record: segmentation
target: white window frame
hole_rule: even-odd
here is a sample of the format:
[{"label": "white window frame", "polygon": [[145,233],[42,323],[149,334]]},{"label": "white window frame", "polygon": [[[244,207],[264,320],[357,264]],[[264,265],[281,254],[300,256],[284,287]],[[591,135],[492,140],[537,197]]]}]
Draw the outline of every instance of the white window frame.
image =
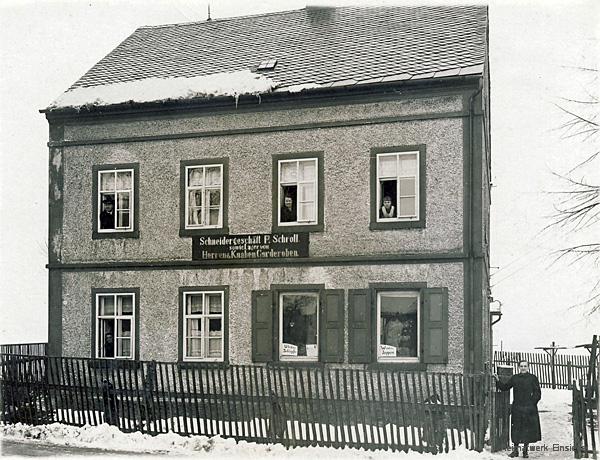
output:
[{"label": "white window frame", "polygon": [[[224,362],[225,340],[225,292],[222,290],[191,290],[183,292],[183,316],[183,353],[182,357],[183,361],[200,362]],[[205,357],[206,353],[205,342],[209,331],[207,330],[210,319],[221,319],[221,354],[220,358],[210,357]],[[187,343],[188,338],[187,331],[187,319],[193,319],[200,320],[201,330],[201,335],[193,338],[199,338],[201,345],[201,357],[188,356]],[[215,314],[205,313],[206,297],[209,294],[220,294],[221,298],[221,314]],[[189,295],[202,295],[203,314],[187,314],[187,299]],[[207,339],[210,340],[210,335]]]},{"label": "white window frame", "polygon": [[[319,345],[320,337],[319,339],[320,317],[320,295],[318,292],[310,291],[287,291],[283,292],[280,292],[278,296],[278,313],[279,323],[278,346],[279,361],[310,362],[319,362]],[[317,307],[316,311],[317,315],[316,335],[317,339],[317,356],[312,357],[304,356],[292,356],[282,355],[283,341],[283,295],[305,295],[317,298]]]},{"label": "white window frame", "polygon": [[[376,216],[377,222],[395,222],[418,221],[420,217],[420,152],[416,150],[414,151],[409,151],[382,153],[377,154],[376,159],[376,166],[377,208]],[[415,183],[415,215],[407,216],[399,216],[400,210],[400,179],[409,179],[414,177]],[[396,218],[384,218],[380,217],[382,201],[381,179],[388,180],[396,180],[396,201],[394,204],[396,211]],[[380,176],[380,171],[379,162],[381,157],[396,156],[396,176]],[[400,175],[400,157],[409,155],[415,155],[416,167],[416,171],[414,175]]]},{"label": "white window frame", "polygon": [[[98,187],[97,195],[98,207],[97,217],[96,215],[98,233],[133,232],[134,230],[134,199],[135,181],[136,179],[134,169],[128,168],[122,169],[106,169],[98,170],[98,175],[97,179]],[[114,193],[114,207],[113,209],[115,226],[114,229],[102,229],[101,227],[102,197],[101,199],[103,193]],[[129,227],[117,227],[118,215],[118,201],[117,194],[127,192],[130,194],[129,204],[130,202],[129,215]],[[131,189],[117,189],[117,173],[121,173],[124,172],[131,172]],[[114,174],[114,178],[115,190],[103,190],[101,178],[103,174],[108,174],[110,173]]]},{"label": "white window frame", "polygon": [[[377,321],[376,337],[377,362],[383,362],[387,363],[391,362],[412,363],[416,363],[420,362],[421,356],[421,295],[420,291],[405,291],[383,290],[377,292],[376,323]],[[399,297],[417,298],[417,357],[387,357],[381,356],[380,346],[381,344],[381,296],[389,296],[391,295]]]},{"label": "white window frame", "polygon": [[[101,359],[127,359],[131,360],[135,359],[136,351],[136,297],[135,292],[103,292],[101,293],[96,293],[95,300],[96,303],[95,308],[95,327],[96,333],[95,335],[97,343],[95,344],[96,354],[96,358]],[[114,319],[113,333],[114,353],[114,357],[107,357],[101,356],[103,349],[103,345],[99,347],[99,343],[103,343],[103,337],[100,336],[101,330],[100,324],[102,319]],[[117,315],[117,296],[132,296],[132,315]],[[100,315],[100,297],[108,297],[113,296],[114,308],[114,315]],[[131,356],[117,356],[117,346],[118,338],[126,338],[130,339],[130,348]],[[125,320],[131,320],[131,335],[124,337],[117,336],[118,331],[117,324],[117,320]]]},{"label": "white window frame", "polygon": [[[296,158],[292,159],[278,160],[277,184],[278,190],[278,197],[277,216],[278,226],[318,225],[319,205],[319,161],[318,157],[310,157],[308,158]],[[312,220],[298,220],[300,205],[300,184],[310,184],[313,183],[315,192],[314,209],[314,214]],[[290,222],[281,222],[281,209],[283,205],[282,196],[282,186],[291,186],[296,185],[297,189],[296,202],[296,221]],[[315,165],[315,174],[314,181],[298,181],[299,162],[313,161]],[[285,163],[296,163],[296,182],[282,182],[281,178],[282,164]]]},{"label": "white window frame", "polygon": [[[223,163],[215,163],[213,164],[205,164],[189,165],[185,166],[185,229],[200,229],[223,228],[223,214],[224,172]],[[210,210],[210,205],[207,205],[206,197],[205,193],[207,189],[216,189],[216,186],[206,186],[206,168],[219,167],[221,179],[219,186],[220,195],[219,214],[218,224],[214,225],[200,224],[189,224],[189,196],[191,191],[197,190],[201,190],[203,199],[202,214],[202,222],[206,222],[206,217]],[[201,186],[190,186],[189,181],[189,170],[194,169],[201,169],[202,169],[203,180]]]}]

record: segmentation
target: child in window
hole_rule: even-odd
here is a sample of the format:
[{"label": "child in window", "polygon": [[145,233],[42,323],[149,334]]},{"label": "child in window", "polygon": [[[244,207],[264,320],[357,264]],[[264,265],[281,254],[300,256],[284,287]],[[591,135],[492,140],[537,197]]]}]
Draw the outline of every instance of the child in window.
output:
[{"label": "child in window", "polygon": [[395,206],[392,205],[392,201],[390,196],[385,196],[383,199],[383,205],[380,210],[380,218],[392,218],[396,217]]}]

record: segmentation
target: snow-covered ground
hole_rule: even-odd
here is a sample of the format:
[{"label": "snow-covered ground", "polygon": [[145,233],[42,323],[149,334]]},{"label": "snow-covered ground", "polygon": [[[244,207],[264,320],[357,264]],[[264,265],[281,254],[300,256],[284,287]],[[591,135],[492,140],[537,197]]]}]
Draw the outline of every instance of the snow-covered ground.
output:
[{"label": "snow-covered ground", "polygon": [[[315,447],[305,447],[286,450],[283,445],[266,445],[243,442],[237,443],[233,440],[216,437],[209,438],[202,436],[184,437],[173,433],[150,436],[138,432],[126,434],[110,425],[75,427],[55,423],[35,427],[21,424],[11,425],[0,425],[0,432],[6,440],[20,440],[27,439],[34,443],[52,444],[73,447],[99,448],[113,451],[136,452],[190,456],[208,455],[219,458],[253,458],[264,457],[301,459],[318,457],[339,458],[371,458],[384,459],[388,458],[421,459],[433,458],[433,454],[420,454],[415,452],[403,453],[384,451],[375,452],[356,449],[338,449]],[[530,448],[530,458],[574,458],[571,450],[572,440],[572,432],[570,414],[571,392],[564,390],[549,390],[544,388],[539,406],[543,441]],[[470,459],[489,460],[505,459],[507,452],[490,453],[488,449],[482,453],[472,452],[462,448],[436,458],[448,460]]]}]

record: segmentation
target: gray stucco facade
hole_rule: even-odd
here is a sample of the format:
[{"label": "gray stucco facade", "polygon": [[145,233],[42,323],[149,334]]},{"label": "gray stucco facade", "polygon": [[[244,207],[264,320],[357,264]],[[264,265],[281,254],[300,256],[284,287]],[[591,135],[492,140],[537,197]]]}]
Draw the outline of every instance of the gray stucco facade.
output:
[{"label": "gray stucco facade", "polygon": [[[487,265],[489,194],[488,157],[484,122],[486,111],[479,90],[480,79],[472,78],[448,85],[400,87],[358,94],[344,93],[311,98],[300,95],[261,101],[249,97],[235,105],[233,99],[220,103],[136,113],[47,114],[51,126],[50,153],[50,250],[49,337],[51,353],[72,356],[92,356],[92,290],[99,288],[139,288],[139,359],[173,361],[178,359],[178,288],[188,286],[229,286],[228,357],[232,364],[251,364],[251,292],[270,289],[272,285],[324,284],[326,289],[367,289],[371,283],[419,283],[448,289],[448,335],[447,364],[426,364],[427,370],[480,370],[489,358],[490,339]],[[273,190],[272,155],[316,151],[323,153],[323,231],[310,233],[309,257],[295,260],[192,261],[192,238],[180,236],[180,161],[228,158],[228,234],[271,233],[273,221],[271,201]],[[425,228],[371,230],[371,148],[424,145],[425,149]],[[92,238],[94,193],[92,175],[94,165],[137,163],[139,167],[138,190],[139,209],[138,238]],[[344,365],[348,365],[348,295],[344,296]]]}]

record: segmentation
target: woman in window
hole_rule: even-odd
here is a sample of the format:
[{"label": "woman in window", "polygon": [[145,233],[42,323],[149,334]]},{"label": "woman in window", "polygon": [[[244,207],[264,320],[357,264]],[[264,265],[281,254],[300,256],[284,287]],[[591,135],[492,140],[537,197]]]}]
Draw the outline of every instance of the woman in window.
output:
[{"label": "woman in window", "polygon": [[392,201],[391,197],[386,195],[383,199],[383,204],[381,208],[380,209],[380,218],[392,218],[396,217],[396,213],[395,206],[392,205]]},{"label": "woman in window", "polygon": [[281,207],[281,222],[295,222],[297,218],[296,215],[296,209],[294,205],[294,201],[292,197],[287,194],[284,199],[284,206]]}]

